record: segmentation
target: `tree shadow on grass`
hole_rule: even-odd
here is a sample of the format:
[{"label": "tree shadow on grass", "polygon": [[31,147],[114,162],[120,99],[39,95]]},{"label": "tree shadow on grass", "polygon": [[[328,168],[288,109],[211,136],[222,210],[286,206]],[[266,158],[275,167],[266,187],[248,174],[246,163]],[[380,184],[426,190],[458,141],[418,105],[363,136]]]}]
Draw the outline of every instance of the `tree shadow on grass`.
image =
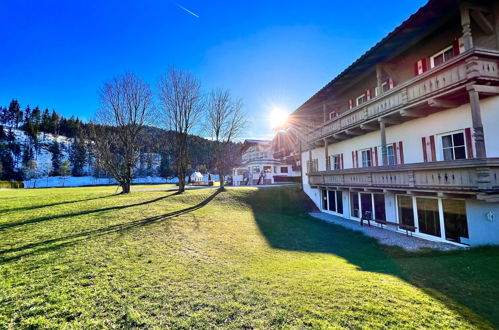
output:
[{"label": "tree shadow on grass", "polygon": [[[221,192],[218,188],[214,193],[199,203],[193,206],[179,210],[163,214],[134,221],[112,225],[105,227],[81,232],[53,239],[28,244],[18,247],[8,249],[0,250],[0,264],[17,260],[23,257],[40,253],[56,250],[68,246],[73,245],[81,241],[88,239],[107,235],[118,232],[123,233],[133,229],[161,222],[182,215],[189,213],[201,208],[206,205],[216,197]],[[149,201],[125,206],[130,207],[152,203],[177,194],[177,192]],[[100,212],[104,210],[126,208],[124,207],[117,207],[115,208],[109,208],[94,210],[91,212],[85,212],[79,213],[76,215]],[[6,254],[21,252],[13,256],[5,256]],[[74,215],[65,215],[69,217]]]},{"label": "tree shadow on grass", "polygon": [[[496,307],[499,294],[499,249],[495,248],[473,249],[469,251],[438,252],[434,251],[418,252],[407,252],[399,248],[388,247],[378,244],[376,240],[360,233],[340,226],[315,219],[308,214],[316,205],[301,191],[296,188],[276,189],[267,189],[263,188],[244,196],[242,201],[252,208],[257,225],[269,244],[274,248],[293,251],[301,251],[333,254],[343,258],[363,271],[382,273],[395,276],[423,290],[468,320],[477,320],[476,315],[480,316],[485,322],[476,326],[483,327],[487,322],[490,327],[499,327],[499,312]],[[489,263],[497,264],[496,268]]]},{"label": "tree shadow on grass", "polygon": [[[102,199],[114,196],[118,196],[118,194],[110,194],[112,195],[108,195],[96,197],[85,199],[73,200],[61,202],[46,204],[40,205],[36,205],[24,207],[6,209],[0,210],[0,214],[17,212],[22,211],[33,210],[47,207],[56,206],[75,203],[90,201],[100,199]],[[0,225],[0,230],[2,227],[2,225]]]},{"label": "tree shadow on grass", "polygon": [[[62,218],[68,218],[76,216],[85,215],[102,212],[115,210],[119,210],[137,206],[145,205],[157,202],[171,196],[178,194],[179,193],[175,192],[174,193],[163,196],[152,200],[148,200],[140,203],[128,204],[120,206],[115,206],[98,209],[93,209],[85,211],[76,212],[70,213],[64,213],[59,215],[49,216],[24,220],[16,222],[12,222],[0,224],[0,231],[24,225],[32,224],[41,222],[54,220]],[[119,196],[117,195],[109,195],[112,196]],[[109,197],[108,195],[104,197]],[[60,204],[65,204],[64,202]]]}]

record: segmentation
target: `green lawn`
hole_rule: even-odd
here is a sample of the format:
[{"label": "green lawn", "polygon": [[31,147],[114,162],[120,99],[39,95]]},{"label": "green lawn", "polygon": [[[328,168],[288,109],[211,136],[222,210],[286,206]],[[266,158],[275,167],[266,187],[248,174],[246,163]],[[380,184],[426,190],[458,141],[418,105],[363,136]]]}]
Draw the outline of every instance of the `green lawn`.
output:
[{"label": "green lawn", "polygon": [[181,195],[159,191],[134,192],[127,196],[113,195],[115,187],[78,188],[0,191],[0,328],[54,327],[85,328],[175,327],[182,328],[231,327],[271,327],[422,328],[499,328],[499,249],[490,247],[449,253],[426,252],[410,253],[381,246],[371,239],[354,232],[310,218],[307,214],[303,195],[295,187],[277,188],[239,188],[220,192],[214,189],[193,190]]}]

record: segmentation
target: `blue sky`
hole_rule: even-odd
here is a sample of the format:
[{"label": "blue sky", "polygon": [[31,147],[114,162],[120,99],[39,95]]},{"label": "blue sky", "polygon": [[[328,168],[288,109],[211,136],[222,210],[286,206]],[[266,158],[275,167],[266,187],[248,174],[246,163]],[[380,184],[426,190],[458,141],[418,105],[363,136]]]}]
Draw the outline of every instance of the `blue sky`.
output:
[{"label": "blue sky", "polygon": [[91,119],[98,106],[97,91],[104,81],[128,71],[133,72],[147,80],[155,90],[157,78],[172,65],[188,70],[198,76],[207,91],[213,88],[229,88],[235,96],[242,98],[246,112],[252,115],[250,125],[243,138],[269,138],[273,135],[268,118],[273,108],[278,107],[288,112],[293,111],[367,50],[424,4],[425,0],[383,1],[341,1],[337,0],[311,1],[205,1],[181,0],[177,2],[164,0],[120,1],[109,0],[103,1],[50,1],[1,0],[0,5],[0,104],[5,106],[14,98],[18,99],[23,107],[27,105],[53,109],[67,116],[75,115],[85,120]]}]

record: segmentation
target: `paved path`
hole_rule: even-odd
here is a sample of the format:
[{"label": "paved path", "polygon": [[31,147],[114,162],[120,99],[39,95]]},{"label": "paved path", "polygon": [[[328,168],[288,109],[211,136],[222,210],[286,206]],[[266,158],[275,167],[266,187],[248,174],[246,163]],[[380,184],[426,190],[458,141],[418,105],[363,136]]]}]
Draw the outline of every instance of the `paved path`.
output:
[{"label": "paved path", "polygon": [[441,242],[434,242],[415,237],[409,237],[404,234],[391,230],[379,228],[377,224],[369,226],[366,224],[361,227],[359,222],[347,219],[337,216],[321,212],[315,213],[310,213],[310,215],[321,220],[340,225],[349,229],[359,231],[366,235],[377,239],[379,243],[391,246],[397,246],[407,250],[413,251],[427,248],[441,250],[448,250],[463,249],[460,247],[452,244]]}]

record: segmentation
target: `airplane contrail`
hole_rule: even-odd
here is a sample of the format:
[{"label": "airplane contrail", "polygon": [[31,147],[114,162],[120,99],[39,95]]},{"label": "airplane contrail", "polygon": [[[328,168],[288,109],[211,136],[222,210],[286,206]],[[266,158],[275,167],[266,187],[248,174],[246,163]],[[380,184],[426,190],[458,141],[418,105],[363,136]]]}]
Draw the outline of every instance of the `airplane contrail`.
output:
[{"label": "airplane contrail", "polygon": [[184,7],[181,5],[177,3],[177,6],[181,9],[185,11],[193,16],[197,18],[200,18],[200,16]]}]

